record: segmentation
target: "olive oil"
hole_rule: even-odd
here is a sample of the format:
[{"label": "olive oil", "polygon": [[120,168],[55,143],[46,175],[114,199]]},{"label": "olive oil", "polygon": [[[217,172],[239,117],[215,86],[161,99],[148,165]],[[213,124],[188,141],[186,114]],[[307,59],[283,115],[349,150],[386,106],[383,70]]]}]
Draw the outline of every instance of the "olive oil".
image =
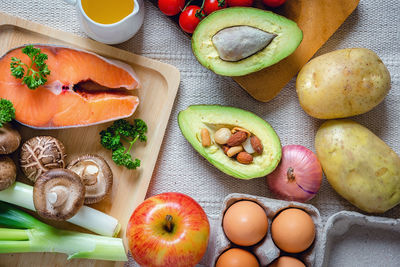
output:
[{"label": "olive oil", "polygon": [[82,7],[87,16],[94,21],[98,23],[105,24],[112,24],[117,22],[121,20],[133,12],[134,6],[134,0],[81,0]]}]

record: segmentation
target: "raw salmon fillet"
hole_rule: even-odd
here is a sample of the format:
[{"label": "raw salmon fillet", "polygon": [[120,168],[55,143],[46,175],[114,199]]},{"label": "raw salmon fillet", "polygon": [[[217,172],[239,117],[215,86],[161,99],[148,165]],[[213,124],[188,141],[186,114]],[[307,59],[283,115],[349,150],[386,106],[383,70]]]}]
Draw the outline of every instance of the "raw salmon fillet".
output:
[{"label": "raw salmon fillet", "polygon": [[6,53],[0,60],[0,98],[11,100],[16,110],[16,120],[23,124],[35,128],[46,129],[87,126],[131,116],[139,105],[139,98],[131,94],[131,90],[138,88],[140,84],[133,70],[128,64],[104,58],[93,53],[75,49],[50,45],[33,45],[49,56],[46,62],[50,71],[47,83],[34,90],[29,89],[26,85],[22,83],[22,79],[17,79],[11,75],[10,65],[12,57],[16,57],[29,66],[31,62],[28,56],[22,53],[22,47],[16,48]]}]

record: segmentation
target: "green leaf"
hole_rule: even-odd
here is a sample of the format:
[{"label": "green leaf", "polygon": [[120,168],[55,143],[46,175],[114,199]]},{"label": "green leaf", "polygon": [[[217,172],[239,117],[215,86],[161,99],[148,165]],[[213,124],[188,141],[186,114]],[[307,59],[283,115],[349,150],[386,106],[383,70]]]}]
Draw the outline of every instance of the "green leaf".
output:
[{"label": "green leaf", "polygon": [[13,120],[15,117],[15,109],[13,106],[12,102],[6,99],[0,99],[0,127],[3,127],[4,124],[9,122]]},{"label": "green leaf", "polygon": [[[147,130],[147,126],[145,122],[140,119],[135,119],[133,124],[131,124],[126,120],[121,119],[116,121],[109,127],[107,129],[100,132],[100,141],[101,145],[107,149],[112,150],[112,160],[118,165],[124,166],[129,169],[135,169],[140,166],[140,159],[132,159],[130,152],[133,145],[138,139],[143,142],[147,140],[146,134]],[[125,148],[122,140],[126,141],[129,145],[128,149]]]},{"label": "green leaf", "polygon": [[0,202],[0,225],[7,227],[17,228],[22,229],[42,228],[46,228],[49,227],[32,216],[15,208],[12,206],[1,201]]},{"label": "green leaf", "polygon": [[[22,83],[27,85],[28,89],[35,89],[40,86],[45,84],[47,81],[46,76],[50,75],[50,71],[47,66],[45,62],[48,58],[47,54],[41,53],[41,48],[36,48],[32,45],[28,45],[21,50],[24,54],[28,55],[31,60],[31,65],[29,66],[24,63],[19,59],[14,57],[11,58],[10,69],[11,67],[11,74],[18,79],[22,79]],[[27,76],[24,77],[25,73]]]},{"label": "green leaf", "polygon": [[139,119],[135,119],[134,121],[136,130],[138,132],[139,136],[139,140],[143,142],[147,141],[147,136],[145,135],[147,132],[148,128],[146,124],[143,120]]},{"label": "green leaf", "polygon": [[122,147],[118,149],[114,151],[113,150],[112,157],[113,161],[118,165],[120,165],[124,166],[129,169],[135,169],[140,166],[140,160],[138,159],[133,160],[131,154],[123,147]]},{"label": "green leaf", "polygon": [[36,48],[32,45],[27,45],[29,46],[25,46],[22,50],[22,52],[30,57],[32,57],[32,58],[36,56],[36,55],[41,53],[41,50],[38,48]]},{"label": "green leaf", "polygon": [[50,74],[50,70],[49,70],[47,65],[44,65],[41,70],[41,74],[45,77]]},{"label": "green leaf", "polygon": [[114,132],[109,130],[109,128],[106,130],[104,130],[100,132],[101,137],[101,141],[100,142],[102,146],[108,149],[113,150],[117,149],[122,145],[120,142],[120,136]]},{"label": "green leaf", "polygon": [[14,57],[11,58],[11,62],[10,64],[12,76],[13,76],[20,79],[21,78],[23,77],[25,73],[25,69],[24,69],[20,59],[18,59]]}]

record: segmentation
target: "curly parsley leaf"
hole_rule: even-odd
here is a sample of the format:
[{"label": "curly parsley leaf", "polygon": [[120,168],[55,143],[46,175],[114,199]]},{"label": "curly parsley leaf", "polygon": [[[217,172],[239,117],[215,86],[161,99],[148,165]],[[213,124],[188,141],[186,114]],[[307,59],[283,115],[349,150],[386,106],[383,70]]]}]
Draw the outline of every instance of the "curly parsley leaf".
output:
[{"label": "curly parsley leaf", "polygon": [[4,99],[0,99],[0,127],[3,127],[4,124],[9,122],[13,119],[15,118],[15,109],[11,101]]},{"label": "curly parsley leaf", "polygon": [[45,84],[47,81],[47,76],[50,75],[50,71],[47,66],[45,62],[48,58],[47,54],[42,53],[40,48],[36,48],[32,45],[28,45],[22,49],[22,53],[27,54],[31,61],[31,65],[29,66],[16,57],[12,57],[10,65],[11,69],[11,74],[18,79],[22,79],[22,83],[27,85],[28,89],[35,89],[40,86]]},{"label": "curly parsley leaf", "polygon": [[[148,141],[146,134],[148,129],[146,124],[143,120],[139,119],[135,119],[133,124],[131,124],[125,120],[121,119],[116,121],[109,127],[107,129],[100,132],[100,142],[103,147],[112,151],[112,160],[118,165],[124,166],[129,169],[135,169],[140,166],[140,159],[132,159],[131,153],[130,153],[134,143],[138,140],[142,142]],[[127,149],[122,142],[125,141],[129,146]]]},{"label": "curly parsley leaf", "polygon": [[112,152],[112,160],[118,165],[120,165],[124,166],[129,169],[135,169],[140,166],[140,160],[138,159],[133,160],[130,153],[127,153],[125,148],[123,146]]}]

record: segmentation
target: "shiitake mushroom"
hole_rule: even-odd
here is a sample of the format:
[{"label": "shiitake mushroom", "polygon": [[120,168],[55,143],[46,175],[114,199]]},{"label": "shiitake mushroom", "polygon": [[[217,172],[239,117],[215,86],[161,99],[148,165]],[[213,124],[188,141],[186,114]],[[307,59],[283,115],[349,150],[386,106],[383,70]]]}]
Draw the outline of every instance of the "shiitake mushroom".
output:
[{"label": "shiitake mushroom", "polygon": [[105,160],[101,157],[97,155],[91,154],[82,155],[75,158],[70,162],[67,168],[80,176],[86,188],[85,200],[84,203],[87,204],[91,204],[96,203],[102,200],[110,191],[112,187],[113,181],[113,175],[111,170],[109,166]]},{"label": "shiitake mushroom", "polygon": [[23,172],[27,178],[34,182],[45,172],[51,169],[60,168],[65,168],[65,161],[66,153],[65,148],[62,142],[55,138],[51,136],[37,136],[28,140],[22,145],[20,155],[20,166]]},{"label": "shiitake mushroom", "polygon": [[17,150],[20,144],[21,140],[21,136],[17,130],[9,123],[5,123],[0,129],[0,154],[4,155],[6,154],[10,154]]},{"label": "shiitake mushroom", "polygon": [[71,170],[57,168],[59,169],[52,169],[42,174],[36,181],[33,190],[33,201],[36,210],[40,217],[60,221],[64,221],[74,216],[84,204],[85,192],[85,187],[78,175]]},{"label": "shiitake mushroom", "polygon": [[66,169],[64,169],[66,155],[64,146],[60,140],[50,136],[36,136],[26,141],[22,146],[20,156],[21,169],[30,180],[35,183],[33,193],[33,199],[35,208],[40,217],[55,220],[67,220],[75,215],[83,204],[92,204],[101,201],[111,190],[113,182],[113,177],[112,172],[108,164],[101,156],[90,154],[79,156],[72,160]]},{"label": "shiitake mushroom", "polygon": [[14,162],[10,157],[6,156],[0,156],[0,191],[6,189],[14,183],[16,178],[16,166]]}]

